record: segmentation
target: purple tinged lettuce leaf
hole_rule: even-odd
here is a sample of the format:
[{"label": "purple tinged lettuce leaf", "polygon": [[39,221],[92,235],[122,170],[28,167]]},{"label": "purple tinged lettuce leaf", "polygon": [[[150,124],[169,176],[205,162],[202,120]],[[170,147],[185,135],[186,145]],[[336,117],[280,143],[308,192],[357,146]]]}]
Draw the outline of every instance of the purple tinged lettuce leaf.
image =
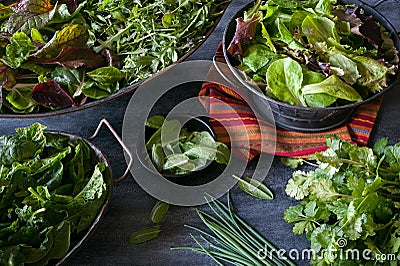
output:
[{"label": "purple tinged lettuce leaf", "polygon": [[62,89],[60,85],[56,82],[52,80],[36,84],[32,91],[32,99],[38,104],[44,106],[49,106],[55,108],[64,108],[72,106],[74,102],[70,95]]},{"label": "purple tinged lettuce leaf", "polygon": [[39,29],[47,25],[54,15],[55,11],[55,6],[51,5],[50,0],[23,0],[13,8],[15,13],[10,16],[8,22],[8,29],[10,34],[20,31],[27,33],[30,33],[31,29],[34,28]]},{"label": "purple tinged lettuce leaf", "polygon": [[39,64],[49,65],[57,64],[64,67],[68,69],[75,69],[82,66],[86,66],[88,68],[92,69],[104,66],[106,65],[106,61],[103,55],[98,54],[91,49],[83,47],[69,46],[62,48],[61,52],[58,54],[56,58],[37,62]]},{"label": "purple tinged lettuce leaf", "polygon": [[379,25],[372,16],[367,16],[361,13],[361,9],[358,7],[353,7],[347,6],[345,10],[342,9],[334,10],[333,13],[340,21],[344,21],[349,22],[350,26],[350,31],[355,34],[362,37],[367,40],[370,44],[374,46],[375,49],[379,49],[383,42],[381,34],[380,26]]},{"label": "purple tinged lettuce leaf", "polygon": [[257,26],[262,17],[263,16],[258,13],[254,13],[252,17],[250,19],[246,20],[242,18],[237,18],[236,21],[237,24],[235,34],[228,48],[228,53],[232,56],[238,55],[242,55],[243,54],[242,45],[243,44],[247,43],[255,37],[256,29]]}]

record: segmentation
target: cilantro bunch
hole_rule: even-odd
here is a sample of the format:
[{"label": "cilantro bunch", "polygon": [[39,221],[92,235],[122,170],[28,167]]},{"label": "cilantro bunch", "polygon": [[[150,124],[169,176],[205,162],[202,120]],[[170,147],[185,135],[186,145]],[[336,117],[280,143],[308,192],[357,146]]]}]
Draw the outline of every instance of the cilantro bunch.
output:
[{"label": "cilantro bunch", "polygon": [[[285,212],[284,219],[290,223],[294,223],[293,231],[296,235],[305,233],[310,242],[314,255],[311,259],[311,263],[315,265],[372,265],[378,262],[387,265],[397,265],[400,255],[400,142],[390,147],[387,139],[380,139],[373,148],[361,147],[336,138],[326,140],[329,147],[325,152],[316,153],[317,167],[309,172],[299,170],[294,172],[286,187],[286,193],[297,200],[301,200],[299,205],[288,208]],[[379,259],[386,258],[386,261]]]}]

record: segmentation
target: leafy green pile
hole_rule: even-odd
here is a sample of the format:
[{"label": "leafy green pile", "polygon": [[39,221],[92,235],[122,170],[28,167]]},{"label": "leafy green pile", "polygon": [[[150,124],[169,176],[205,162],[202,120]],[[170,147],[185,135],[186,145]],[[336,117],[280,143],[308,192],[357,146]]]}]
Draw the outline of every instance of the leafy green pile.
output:
[{"label": "leafy green pile", "polygon": [[108,48],[114,51],[123,58],[123,70],[129,83],[143,80],[159,70],[178,60],[182,56],[197,45],[200,41],[204,39],[207,32],[214,24],[217,18],[223,11],[224,6],[230,0],[144,0],[140,1],[118,0],[88,0],[84,14],[89,17],[92,34],[97,38],[94,49],[98,51]]},{"label": "leafy green pile", "polygon": [[214,161],[220,164],[228,164],[230,157],[230,151],[226,144],[214,140],[210,133],[206,131],[197,131],[189,132],[187,128],[182,128],[179,120],[166,120],[161,116],[154,116],[147,119],[146,126],[150,128],[156,129],[156,131],[147,141],[146,148],[151,157],[153,164],[160,173],[177,175],[184,174],[199,170],[207,166],[210,161]]},{"label": "leafy green pile", "polygon": [[223,3],[212,0],[200,2],[194,1],[96,1],[64,0],[60,1],[46,0],[23,0],[16,4],[8,6],[0,5],[0,113],[30,113],[82,105],[89,99],[100,99],[114,94],[122,87],[144,79],[176,61],[201,41],[222,11]]},{"label": "leafy green pile", "polygon": [[294,105],[319,108],[342,105],[363,100],[387,87],[390,82],[390,77],[396,73],[399,61],[398,54],[390,35],[372,16],[367,16],[361,8],[352,6],[344,6],[336,4],[336,0],[309,0],[305,1],[283,0],[273,0],[265,1],[257,0],[253,7],[245,12],[243,18],[236,19],[236,32],[228,48],[228,53],[239,61],[238,68],[243,71],[261,87],[265,89],[266,95],[278,100]]},{"label": "leafy green pile", "polygon": [[17,135],[4,135],[0,137],[0,265],[20,265],[24,263],[33,263],[37,265],[45,265],[53,259],[60,259],[66,255],[75,236],[91,225],[103,204],[107,193],[107,182],[103,176],[105,165],[95,160],[96,156],[91,148],[81,139],[72,140],[67,136],[54,133],[46,133],[43,125],[36,123],[29,127],[16,129]]},{"label": "leafy green pile", "polygon": [[337,138],[332,138],[327,141],[329,149],[316,155],[318,165],[316,169],[309,172],[295,171],[286,188],[286,193],[290,196],[301,201],[300,205],[292,206],[285,211],[284,217],[287,222],[294,223],[293,232],[297,234],[305,233],[311,244],[311,248],[315,253],[311,262],[315,265],[373,265],[377,262],[383,262],[387,265],[397,265],[400,258],[400,143],[388,147],[388,139],[381,139],[375,144],[374,148],[362,147],[342,141]]}]

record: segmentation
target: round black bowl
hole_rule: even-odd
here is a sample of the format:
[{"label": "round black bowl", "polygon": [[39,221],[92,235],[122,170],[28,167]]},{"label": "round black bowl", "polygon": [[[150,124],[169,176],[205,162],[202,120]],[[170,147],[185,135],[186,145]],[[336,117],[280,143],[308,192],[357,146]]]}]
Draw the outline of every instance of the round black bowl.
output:
[{"label": "round black bowl", "polygon": [[[139,136],[136,151],[137,157],[144,168],[155,175],[159,175],[176,184],[188,186],[196,186],[208,183],[220,175],[225,170],[220,168],[222,167],[214,161],[210,162],[207,166],[199,170],[184,174],[167,174],[158,172],[158,171],[153,164],[147,151],[144,145],[156,130],[154,129],[146,127],[144,135]],[[192,117],[184,115],[175,115],[169,119],[178,119],[183,125],[186,128],[190,131],[208,131],[214,139],[216,139],[216,135],[214,131],[208,123],[207,118],[199,117]]]},{"label": "round black bowl", "polygon": [[[399,72],[394,76],[389,86],[383,90],[362,101],[341,106],[322,108],[313,108],[298,106],[294,106],[274,99],[263,94],[260,89],[248,83],[242,73],[235,68],[235,59],[230,56],[227,52],[230,43],[234,36],[236,28],[236,23],[235,19],[243,16],[244,11],[248,10],[255,3],[250,3],[234,15],[225,29],[223,36],[223,49],[224,57],[228,66],[235,76],[249,91],[248,99],[262,116],[268,110],[272,111],[276,125],[282,128],[298,131],[309,132],[325,131],[341,125],[347,122],[352,116],[358,106],[368,102],[382,95],[397,84],[399,77]],[[391,35],[397,50],[400,50],[400,39],[398,33],[390,22],[379,12],[366,4],[360,2],[356,4],[364,9],[365,13],[373,16]],[[347,1],[341,1],[345,4],[351,2]]]}]

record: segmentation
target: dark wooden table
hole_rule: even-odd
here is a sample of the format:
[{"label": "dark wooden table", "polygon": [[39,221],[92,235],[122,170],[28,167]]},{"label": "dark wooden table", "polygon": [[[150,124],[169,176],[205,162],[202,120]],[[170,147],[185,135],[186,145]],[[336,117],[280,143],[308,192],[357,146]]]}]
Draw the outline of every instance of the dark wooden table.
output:
[{"label": "dark wooden table", "polygon": [[[113,195],[107,213],[97,229],[90,238],[68,263],[70,265],[213,265],[213,261],[209,257],[187,251],[171,251],[170,247],[195,245],[189,235],[191,231],[182,225],[188,224],[201,226],[201,222],[191,207],[172,206],[161,225],[162,229],[158,239],[139,245],[133,245],[129,243],[129,234],[143,227],[151,225],[149,218],[150,212],[157,200],[150,196],[139,187],[132,176],[128,176],[125,180],[114,187]],[[279,158],[275,158],[272,166],[264,182],[272,189],[275,195],[275,201],[263,201],[252,198],[235,187],[230,192],[239,214],[278,247],[287,250],[308,248],[308,240],[303,236],[297,236],[292,233],[292,225],[283,222],[283,213],[285,209],[296,202],[285,195],[284,189],[287,181],[290,177],[292,170],[282,165]],[[108,119],[120,134],[121,132],[124,114],[131,95],[130,94],[106,104],[86,110],[65,115],[38,119],[0,119],[0,134],[9,133],[16,127],[27,126],[37,121],[47,125],[49,129],[66,131],[85,137],[91,136],[102,117]],[[381,137],[388,137],[391,144],[400,141],[400,111],[399,107],[400,97],[400,86],[397,86],[386,94],[371,140],[371,144]],[[223,29],[233,14],[249,1],[233,0],[215,30],[207,40],[188,60],[211,60],[217,46],[222,37]],[[104,130],[95,142],[108,156],[112,164],[113,171],[116,176],[122,174],[126,166],[122,151],[113,137]],[[390,20],[400,32],[400,0],[381,1],[377,0],[366,0],[372,5],[379,4],[376,8]],[[172,105],[180,98],[176,96],[171,98],[166,104]],[[248,166],[249,176],[254,167],[253,163]],[[308,261],[296,261],[300,265],[308,265]],[[197,91],[193,90],[185,93],[196,95]]]}]

